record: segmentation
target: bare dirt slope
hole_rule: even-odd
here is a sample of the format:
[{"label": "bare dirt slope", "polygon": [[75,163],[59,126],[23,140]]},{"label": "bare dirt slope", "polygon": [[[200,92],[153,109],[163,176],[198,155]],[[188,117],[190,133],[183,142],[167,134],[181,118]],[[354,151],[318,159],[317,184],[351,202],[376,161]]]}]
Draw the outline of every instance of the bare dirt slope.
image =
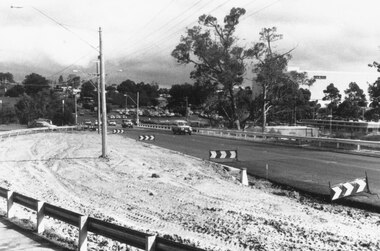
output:
[{"label": "bare dirt slope", "polygon": [[[0,143],[0,185],[29,196],[72,210],[120,224],[139,230],[155,233],[213,250],[380,250],[380,219],[379,215],[335,205],[321,204],[301,196],[297,192],[285,191],[272,188],[269,182],[261,181],[254,181],[254,186],[244,187],[229,174],[218,167],[168,150],[115,135],[108,135],[109,160],[98,158],[101,152],[101,138],[95,133],[51,133],[30,135],[4,139]],[[66,237],[75,235],[75,228],[66,227],[53,220],[50,227],[57,233]],[[115,243],[94,237],[93,239],[103,246],[103,250],[111,249]],[[92,244],[94,250],[98,249]]]}]

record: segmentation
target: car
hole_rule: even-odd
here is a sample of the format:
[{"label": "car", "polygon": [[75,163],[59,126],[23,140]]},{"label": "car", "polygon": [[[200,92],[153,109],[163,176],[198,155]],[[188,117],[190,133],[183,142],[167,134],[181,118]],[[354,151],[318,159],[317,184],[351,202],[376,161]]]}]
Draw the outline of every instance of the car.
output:
[{"label": "car", "polygon": [[125,128],[133,128],[133,123],[131,119],[124,119],[122,122],[122,127]]},{"label": "car", "polygon": [[92,125],[92,122],[88,120],[84,122],[85,125],[90,126]]},{"label": "car", "polygon": [[108,123],[109,126],[116,126],[117,125],[116,122],[117,121],[109,120]]},{"label": "car", "polygon": [[57,126],[52,124],[49,120],[35,120],[27,126],[30,128],[37,128],[46,127],[50,129],[56,129],[57,127]]},{"label": "car", "polygon": [[172,126],[172,130],[173,134],[187,134],[191,135],[192,134],[192,130],[191,126],[186,122],[188,121],[182,120],[176,120]]}]

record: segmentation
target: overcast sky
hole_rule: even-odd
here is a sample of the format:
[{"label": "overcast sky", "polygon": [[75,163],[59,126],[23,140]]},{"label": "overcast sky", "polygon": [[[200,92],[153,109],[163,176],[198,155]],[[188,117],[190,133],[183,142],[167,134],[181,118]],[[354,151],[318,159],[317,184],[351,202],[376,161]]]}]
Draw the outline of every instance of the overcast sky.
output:
[{"label": "overcast sky", "polygon": [[[189,67],[178,66],[170,54],[187,28],[195,25],[198,17],[203,14],[213,14],[220,22],[233,6],[246,8],[246,13],[242,18],[236,33],[240,39],[240,44],[248,46],[258,41],[260,30],[264,27],[277,27],[279,33],[283,34],[283,39],[276,44],[276,50],[281,52],[294,48],[289,66],[308,72],[309,76],[324,75],[327,79],[317,81],[312,88],[312,98],[319,99],[323,97],[323,91],[329,83],[333,83],[343,92],[351,81],[357,82],[362,89],[367,90],[367,82],[372,83],[380,75],[366,65],[376,60],[380,62],[380,30],[378,26],[378,15],[380,8],[380,0],[357,1],[353,0],[226,0],[108,0],[64,0],[60,1],[46,0],[30,0],[20,1],[0,0],[0,25],[2,33],[0,44],[0,72],[9,71],[21,80],[32,71],[53,79],[62,75],[66,76],[79,69],[91,73],[95,72],[95,61],[97,57],[98,37],[98,28],[102,27],[102,33],[108,82],[119,84],[121,80],[128,79],[150,83],[155,80],[162,87],[189,81]],[[91,77],[83,73],[82,78]],[[247,79],[246,86],[251,83]]]}]

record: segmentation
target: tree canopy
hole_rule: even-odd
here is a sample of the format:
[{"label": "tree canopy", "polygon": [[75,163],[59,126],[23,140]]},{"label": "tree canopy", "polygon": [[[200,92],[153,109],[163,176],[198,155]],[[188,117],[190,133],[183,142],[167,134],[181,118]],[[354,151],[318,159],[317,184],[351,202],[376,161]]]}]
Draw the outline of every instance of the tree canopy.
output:
[{"label": "tree canopy", "polygon": [[50,88],[49,83],[49,81],[44,77],[40,75],[35,73],[30,73],[32,74],[27,75],[24,80],[23,83],[25,90],[25,92],[29,95],[37,94],[39,92],[45,89],[49,89]]},{"label": "tree canopy", "polygon": [[328,109],[331,111],[329,112],[334,112],[337,108],[341,100],[342,95],[340,93],[339,89],[335,87],[333,83],[330,83],[323,92],[325,96],[321,99],[325,101],[330,101],[329,105],[328,103]]},{"label": "tree canopy", "polygon": [[190,77],[200,83],[210,82],[214,87],[216,91],[218,85],[222,87],[220,91],[224,92],[224,96],[228,101],[228,114],[224,114],[229,118],[230,123],[235,123],[239,126],[239,120],[234,89],[242,84],[244,75],[246,72],[246,60],[253,57],[253,50],[243,48],[237,44],[238,39],[234,34],[240,18],[246,11],[242,8],[232,8],[229,14],[224,17],[223,25],[219,24],[217,18],[211,15],[201,15],[198,20],[199,25],[187,30],[187,35],[181,37],[180,42],[172,52],[172,56],[181,64],[194,64],[194,70],[190,73]]},{"label": "tree canopy", "polygon": [[24,87],[21,85],[16,85],[6,91],[5,96],[14,97],[18,97],[22,95],[22,94],[26,92],[25,91]]}]

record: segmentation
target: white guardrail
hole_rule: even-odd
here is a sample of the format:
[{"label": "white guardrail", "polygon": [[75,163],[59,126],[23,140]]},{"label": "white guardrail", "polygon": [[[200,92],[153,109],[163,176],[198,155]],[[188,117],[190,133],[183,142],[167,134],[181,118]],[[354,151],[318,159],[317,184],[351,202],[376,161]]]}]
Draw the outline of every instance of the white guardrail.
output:
[{"label": "white guardrail", "polygon": [[[15,217],[14,206],[14,202],[37,212],[36,213],[37,221],[36,232],[40,234],[44,233],[44,218],[49,217],[59,220],[77,227],[79,230],[78,251],[87,251],[87,236],[88,232],[100,235],[139,249],[149,251],[204,251],[206,250],[176,242],[154,235],[138,231],[115,224],[107,222],[59,207],[21,194],[4,188],[0,187],[0,198],[3,197],[6,201],[7,206],[6,217],[9,219]],[[44,132],[65,131],[73,131],[81,128],[76,126],[64,126],[66,127],[25,129],[0,132],[0,138]]]},{"label": "white guardrail", "polygon": [[62,126],[60,127],[50,127],[52,128],[45,127],[37,128],[21,129],[17,130],[1,131],[0,134],[0,138],[10,137],[15,136],[31,134],[43,132],[63,131],[71,131],[76,130],[80,127],[74,126]]},{"label": "white guardrail", "polygon": [[[318,137],[307,137],[288,135],[273,134],[267,133],[262,133],[245,131],[229,130],[225,130],[205,128],[193,128],[193,132],[199,134],[219,137],[240,139],[241,140],[283,143],[289,144],[306,145],[323,148],[332,148],[344,150],[354,150],[358,151],[369,150],[376,150],[380,151],[380,142],[374,141],[368,141],[345,139],[328,138]],[[148,128],[164,130],[171,130],[171,125],[144,124],[140,124],[137,126],[144,128]]]}]

